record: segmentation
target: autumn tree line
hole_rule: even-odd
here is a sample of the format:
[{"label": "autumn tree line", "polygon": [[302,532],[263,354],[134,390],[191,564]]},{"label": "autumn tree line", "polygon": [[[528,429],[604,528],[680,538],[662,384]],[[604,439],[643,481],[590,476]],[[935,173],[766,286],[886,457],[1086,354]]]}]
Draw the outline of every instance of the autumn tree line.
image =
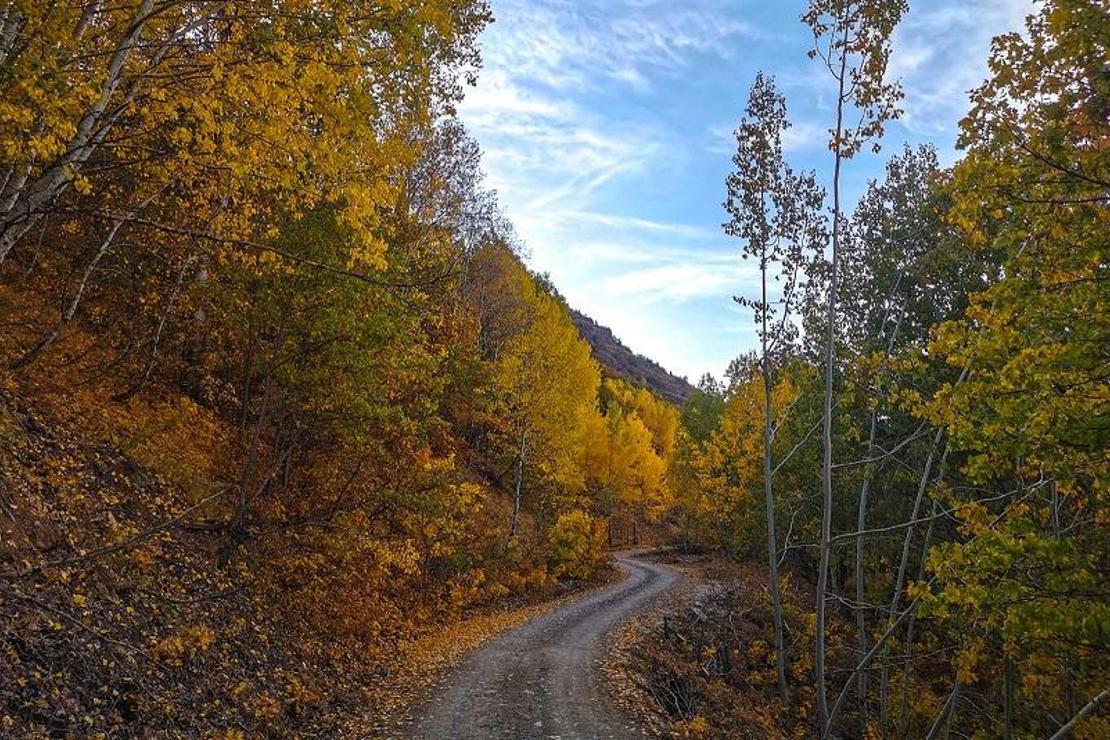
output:
[{"label": "autumn tree line", "polygon": [[[960,161],[943,167],[932,146],[906,147],[889,157],[884,178],[873,180],[855,205],[844,201],[841,178],[862,151],[880,148],[885,125],[900,116],[901,88],[887,74],[892,35],[908,7],[904,1],[813,0],[802,20],[814,31],[810,60],[826,74],[830,99],[828,179],[793,169],[782,151],[788,104],[771,75],[757,75],[736,138],[735,168],[726,181],[726,233],[739,239],[744,257],[759,267],[759,288],[735,299],[752,313],[760,346],[732,363],[723,381],[706,376],[684,409],[672,476],[684,537],[767,563],[771,667],[758,686],[784,717],[800,712],[816,737],[1104,737],[1109,613],[1107,518],[1110,350],[1106,271],[1110,224],[1110,14],[1099,0],[1040,1],[1022,31],[999,35],[992,44],[989,79],[971,93],[971,109],[960,125]],[[783,603],[783,587],[801,583],[812,597],[807,607]]]},{"label": "autumn tree line", "polygon": [[[0,453],[17,503],[4,539],[4,599],[26,606],[40,603],[47,634],[54,623],[81,629],[50,614],[103,606],[98,629],[107,636],[120,620],[136,633],[97,648],[109,653],[151,641],[153,657],[169,656],[170,672],[221,649],[238,620],[219,610],[248,593],[255,619],[283,626],[291,645],[320,644],[319,672],[284,685],[286,712],[257,690],[258,715],[242,726],[277,733],[314,682],[327,685],[336,655],[386,659],[401,641],[501,596],[591,577],[607,544],[631,544],[671,507],[666,472],[678,429],[678,409],[614,377],[604,379],[554,286],[524,267],[522,250],[492,193],[483,188],[478,148],[453,113],[480,63],[475,39],[492,17],[483,0],[426,0],[421,2],[267,0],[20,1],[0,4],[0,351],[5,438],[31,449],[49,427],[72,430],[75,442],[155,475],[156,486],[128,496],[75,472],[80,456],[63,457],[55,447],[40,480],[22,457]],[[93,599],[86,576],[147,589],[173,574],[173,587],[188,583],[183,562],[239,583],[150,598]],[[52,726],[47,687],[0,711],[22,727]],[[32,651],[4,652],[6,683],[43,658]],[[75,678],[49,673],[61,694],[93,711]],[[57,608],[30,589],[67,589],[81,597]],[[190,678],[226,693],[217,669]],[[118,675],[101,682],[114,692],[95,712],[119,704]],[[248,712],[250,691],[234,687],[236,711]],[[26,682],[2,686],[11,696],[29,696]],[[189,726],[204,727],[200,713],[183,716]]]}]

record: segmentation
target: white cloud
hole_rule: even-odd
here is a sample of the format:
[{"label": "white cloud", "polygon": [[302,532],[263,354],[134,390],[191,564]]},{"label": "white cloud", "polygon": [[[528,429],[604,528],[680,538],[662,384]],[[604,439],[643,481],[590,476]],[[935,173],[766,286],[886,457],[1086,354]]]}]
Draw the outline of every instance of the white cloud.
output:
[{"label": "white cloud", "polygon": [[679,302],[699,297],[727,295],[743,283],[758,279],[754,268],[744,267],[736,257],[731,263],[700,263],[668,264],[637,270],[606,278],[603,283],[607,292],[616,296],[636,296],[645,302],[653,302],[665,299],[671,302]]},{"label": "white cloud", "polygon": [[495,69],[486,74],[476,91],[465,99],[460,108],[462,118],[484,147],[483,163],[491,185],[501,193],[514,219],[529,217],[528,211],[555,207],[562,201],[578,201],[619,173],[637,168],[657,148],[649,132],[623,130],[583,109],[570,97],[561,98],[536,92],[528,83],[502,69]]},{"label": "white cloud", "polygon": [[978,0],[977,2],[938,5],[912,4],[910,11],[895,32],[888,75],[890,79],[901,78],[905,91],[903,125],[912,132],[923,135],[951,134],[968,108],[968,92],[977,87],[988,75],[987,61],[992,38],[1001,33],[1024,30],[1024,17],[1033,11],[1033,0]]},{"label": "white cloud", "polygon": [[533,117],[552,117],[565,120],[574,114],[574,108],[565,102],[536,94],[513,83],[506,71],[496,69],[483,72],[481,84],[468,91],[464,103],[465,108],[469,113],[473,124],[490,127],[495,126],[509,119],[514,115]]},{"label": "white cloud", "polygon": [[485,66],[492,69],[509,68],[517,75],[556,90],[573,90],[597,84],[598,80],[608,78],[622,81],[637,90],[646,89],[651,71],[679,70],[687,66],[691,54],[708,54],[728,59],[737,54],[737,39],[765,39],[768,35],[739,17],[731,0],[700,0],[694,8],[691,3],[653,2],[616,4],[610,0],[496,0],[492,6],[497,20],[487,37],[494,40],[482,46]]},{"label": "white cloud", "polygon": [[675,236],[690,239],[714,239],[720,237],[720,232],[699,226],[655,221],[641,218],[583,211],[566,211],[558,215],[561,218],[576,223],[588,222],[617,230],[621,232],[634,231]]},{"label": "white cloud", "polygon": [[803,120],[795,122],[783,132],[782,137],[783,150],[787,153],[827,149],[830,134],[827,126]]},{"label": "white cloud", "polygon": [[643,92],[651,89],[651,83],[645,75],[633,66],[627,66],[615,70],[609,73],[609,76],[614,79],[625,83],[637,92]]}]

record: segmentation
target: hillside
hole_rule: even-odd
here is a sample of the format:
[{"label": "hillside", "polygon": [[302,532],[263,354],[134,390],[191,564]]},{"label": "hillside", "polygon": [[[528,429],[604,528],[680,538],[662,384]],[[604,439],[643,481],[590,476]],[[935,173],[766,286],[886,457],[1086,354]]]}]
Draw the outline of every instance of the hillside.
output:
[{"label": "hillside", "polygon": [[581,335],[589,344],[595,357],[607,371],[632,383],[646,387],[671,402],[681,406],[694,389],[684,378],[677,377],[652,360],[636,353],[624,345],[608,327],[601,325],[586,315],[571,309],[570,314]]}]

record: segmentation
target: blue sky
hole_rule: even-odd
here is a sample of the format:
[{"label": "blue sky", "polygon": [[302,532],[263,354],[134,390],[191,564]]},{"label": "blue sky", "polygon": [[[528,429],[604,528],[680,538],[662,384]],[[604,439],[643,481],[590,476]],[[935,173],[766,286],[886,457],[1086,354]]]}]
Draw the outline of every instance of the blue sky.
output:
[{"label": "blue sky", "polygon": [[[786,97],[793,126],[786,139],[787,157],[796,168],[814,168],[826,181],[831,158],[825,146],[835,92],[825,71],[806,57],[812,35],[798,20],[806,3],[799,0],[491,0],[496,21],[482,36],[483,67],[477,88],[470,88],[459,113],[484,150],[482,167],[528,249],[530,267],[549,274],[570,303],[612,329],[629,347],[694,380],[707,371],[720,375],[731,358],[756,344],[751,318],[730,297],[754,293],[758,278],[752,265],[739,260],[739,243],[721,233],[723,185],[734,146],[731,133],[741,116],[751,82],[759,69],[774,75]],[[946,163],[953,161],[957,122],[967,109],[967,92],[987,76],[986,59],[993,35],[1020,28],[1032,0],[910,0],[911,8],[895,35],[891,74],[903,79],[905,118],[889,127],[880,155],[862,155],[848,165],[845,194],[853,202],[870,178],[880,176],[886,158],[906,143],[934,141]]]}]

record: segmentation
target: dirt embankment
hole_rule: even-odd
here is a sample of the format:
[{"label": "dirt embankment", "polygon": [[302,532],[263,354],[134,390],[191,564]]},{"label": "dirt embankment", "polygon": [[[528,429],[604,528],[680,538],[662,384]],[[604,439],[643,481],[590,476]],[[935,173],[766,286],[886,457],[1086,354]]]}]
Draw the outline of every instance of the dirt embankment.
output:
[{"label": "dirt embankment", "polygon": [[624,626],[617,635],[605,669],[614,695],[625,711],[644,717],[652,736],[683,738],[774,738],[807,737],[812,733],[812,628],[806,617],[810,594],[802,588],[787,582],[785,592],[786,641],[791,701],[786,707],[779,701],[774,665],[770,604],[765,570],[755,564],[729,562],[717,556],[662,553],[657,558],[687,574],[683,585],[662,598],[648,614]]}]

